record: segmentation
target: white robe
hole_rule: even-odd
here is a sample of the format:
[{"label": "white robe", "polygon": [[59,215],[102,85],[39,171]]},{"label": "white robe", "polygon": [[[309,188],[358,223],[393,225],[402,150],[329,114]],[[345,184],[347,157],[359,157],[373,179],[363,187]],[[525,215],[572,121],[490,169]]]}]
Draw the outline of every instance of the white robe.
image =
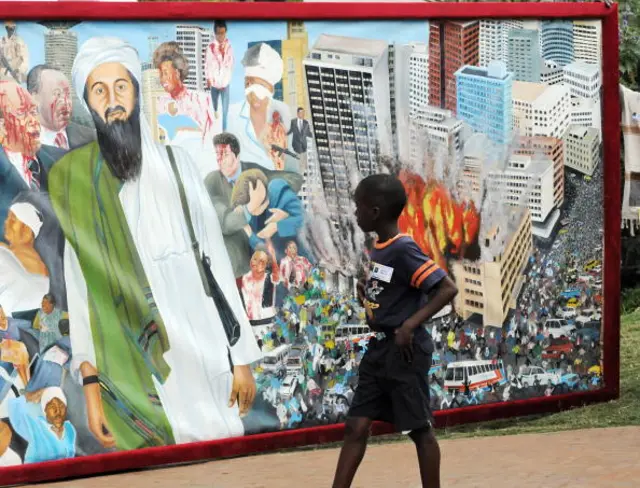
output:
[{"label": "white robe", "polygon": [[[211,298],[206,296],[190,244],[188,232],[166,150],[161,144],[143,149],[142,174],[138,180],[125,183],[119,195],[123,210],[168,335],[170,349],[164,356],[172,370],[163,386],[153,379],[177,443],[182,443],[239,436],[244,433],[237,406],[227,407],[232,384],[227,352],[228,342],[216,308]],[[235,365],[248,365],[260,359],[261,355],[241,302],[217,217],[201,178],[190,158],[179,148],[173,147],[187,196],[196,237],[211,260],[211,268],[241,325],[241,338],[230,351]],[[74,375],[81,381],[78,369],[84,360],[95,366],[95,354],[90,327],[86,285],[76,253],[71,246],[66,245],[64,262],[67,287]],[[155,232],[148,226],[155,225]]]},{"label": "white robe", "polygon": [[40,308],[44,295],[49,292],[49,277],[32,273],[25,269],[23,265],[10,249],[4,247],[0,247],[0,303],[5,313],[9,315],[15,312],[32,310]]}]

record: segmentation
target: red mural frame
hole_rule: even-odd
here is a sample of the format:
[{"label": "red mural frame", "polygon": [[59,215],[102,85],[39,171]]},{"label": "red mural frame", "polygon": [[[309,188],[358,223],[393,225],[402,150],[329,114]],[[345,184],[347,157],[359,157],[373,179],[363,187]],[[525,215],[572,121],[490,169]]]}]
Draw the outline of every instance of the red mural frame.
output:
[{"label": "red mural frame", "polygon": [[[610,9],[599,3],[328,3],[128,3],[64,2],[0,2],[0,19],[24,20],[68,20],[179,21],[223,18],[227,20],[366,20],[508,18],[550,19],[557,18],[579,18],[598,19],[602,20],[603,70],[603,98],[602,125],[604,149],[604,299],[602,348],[604,387],[599,390],[440,411],[435,413],[438,427],[553,411],[619,398],[620,334],[620,226],[621,222],[620,169],[620,107],[618,83],[618,11],[615,3]],[[64,479],[209,459],[218,459],[299,446],[339,441],[342,437],[343,424],[252,435],[236,438],[86,456],[57,461],[30,464],[0,469],[0,486]],[[388,424],[375,423],[374,434],[390,433],[393,429]]]}]

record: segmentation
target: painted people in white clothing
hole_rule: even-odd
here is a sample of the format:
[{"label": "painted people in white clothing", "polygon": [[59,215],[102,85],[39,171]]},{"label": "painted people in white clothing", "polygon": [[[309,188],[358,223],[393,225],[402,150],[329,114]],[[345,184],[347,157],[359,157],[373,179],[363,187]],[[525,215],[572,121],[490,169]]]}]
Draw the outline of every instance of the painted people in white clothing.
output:
[{"label": "painted people in white clothing", "polygon": [[241,152],[240,157],[242,161],[252,162],[272,170],[297,170],[297,162],[281,150],[287,150],[287,131],[291,119],[290,110],[284,102],[274,99],[275,86],[282,78],[283,62],[279,53],[266,43],[256,43],[247,50],[242,60],[245,77],[245,100],[230,107],[229,118],[229,132],[233,133],[240,141]]},{"label": "painted people in white clothing", "polygon": [[[178,148],[167,148],[154,141],[148,123],[140,114],[140,90],[141,68],[137,52],[131,45],[117,38],[92,38],[83,44],[74,63],[72,76],[77,94],[87,104],[97,129],[97,142],[70,152],[58,162],[51,174],[51,198],[65,235],[65,275],[68,293],[71,341],[74,357],[73,373],[84,389],[89,429],[104,447],[135,448],[243,435],[241,416],[248,412],[255,396],[255,383],[249,365],[261,356],[237,290],[215,212],[190,156]],[[230,344],[220,319],[222,311],[205,291],[191,244],[185,211],[189,216],[195,237],[211,260],[209,264],[226,303],[242,329],[239,341]],[[100,250],[101,259],[96,260],[85,252],[89,249]],[[182,206],[179,187],[183,186],[187,208]],[[115,320],[122,324],[121,331],[109,326]],[[94,295],[99,290],[111,290],[110,295]],[[72,171],[75,176],[71,184],[64,184]],[[117,304],[123,300],[127,310]]]}]

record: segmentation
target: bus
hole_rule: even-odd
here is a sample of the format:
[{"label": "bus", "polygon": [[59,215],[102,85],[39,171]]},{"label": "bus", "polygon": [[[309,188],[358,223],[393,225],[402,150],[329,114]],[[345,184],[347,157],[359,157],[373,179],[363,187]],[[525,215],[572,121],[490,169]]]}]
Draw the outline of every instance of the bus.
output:
[{"label": "bus", "polygon": [[286,363],[291,347],[289,344],[283,344],[263,354],[262,367],[265,372],[278,373],[286,368]]},{"label": "bus", "polygon": [[338,326],[335,330],[335,342],[341,342],[359,340],[373,336],[375,333],[370,329],[368,325],[364,324],[346,324]]},{"label": "bus", "polygon": [[448,363],[445,375],[444,388],[449,392],[464,391],[467,383],[470,391],[480,389],[488,390],[493,385],[500,385],[508,383],[502,360],[471,360]]}]

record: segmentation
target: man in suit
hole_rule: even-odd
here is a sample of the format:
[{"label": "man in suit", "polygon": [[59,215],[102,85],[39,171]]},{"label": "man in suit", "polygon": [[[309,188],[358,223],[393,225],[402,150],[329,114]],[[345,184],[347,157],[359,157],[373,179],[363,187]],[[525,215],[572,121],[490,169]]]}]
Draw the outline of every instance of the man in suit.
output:
[{"label": "man in suit", "polygon": [[71,91],[69,80],[62,72],[52,67],[43,64],[33,67],[29,72],[27,78],[27,89],[38,106],[39,116],[41,127],[40,139],[43,146],[50,146],[59,148],[67,151],[75,149],[95,140],[95,131],[91,128],[85,127],[71,121],[73,107]]},{"label": "man in suit", "polygon": [[42,147],[40,141],[41,126],[38,117],[38,107],[28,92],[14,81],[2,80],[0,84],[0,230],[7,218],[8,210],[16,196],[22,191],[28,190],[39,191],[47,191],[47,174],[55,162],[64,154],[63,150],[53,147]]},{"label": "man in suit", "polygon": [[307,138],[312,136],[309,122],[304,119],[305,113],[304,108],[300,107],[297,110],[297,117],[291,121],[291,125],[288,134],[292,134],[292,145],[293,149],[298,155],[300,159],[300,172],[303,176],[306,172],[307,160]]},{"label": "man in suit", "polygon": [[302,185],[303,179],[301,175],[286,171],[270,171],[255,163],[240,161],[239,156],[241,148],[238,139],[232,134],[224,132],[214,136],[214,143],[218,164],[220,169],[209,173],[205,179],[205,185],[214,206],[220,222],[225,243],[233,268],[235,277],[239,279],[249,271],[249,266],[252,253],[247,232],[245,230],[252,218],[251,210],[245,205],[231,208],[231,197],[235,185],[242,172],[252,169],[261,169],[269,181],[276,179],[283,179],[294,192],[298,193]]}]

